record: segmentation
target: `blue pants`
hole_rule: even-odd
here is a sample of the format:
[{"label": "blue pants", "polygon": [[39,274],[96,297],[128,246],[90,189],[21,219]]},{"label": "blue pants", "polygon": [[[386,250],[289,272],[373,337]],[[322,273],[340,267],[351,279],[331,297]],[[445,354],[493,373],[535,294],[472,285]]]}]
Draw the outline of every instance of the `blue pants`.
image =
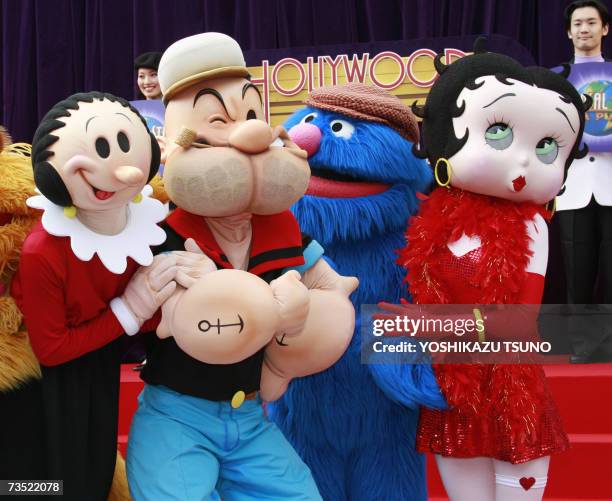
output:
[{"label": "blue pants", "polygon": [[139,405],[130,430],[127,455],[127,471],[130,490],[134,501],[208,501],[217,499],[214,490],[218,491],[224,501],[268,500],[299,501],[322,500],[310,471],[277,427],[264,416],[260,398],[247,400],[237,409],[232,408],[229,402],[216,402],[180,394],[162,386],[146,385],[139,398]]}]

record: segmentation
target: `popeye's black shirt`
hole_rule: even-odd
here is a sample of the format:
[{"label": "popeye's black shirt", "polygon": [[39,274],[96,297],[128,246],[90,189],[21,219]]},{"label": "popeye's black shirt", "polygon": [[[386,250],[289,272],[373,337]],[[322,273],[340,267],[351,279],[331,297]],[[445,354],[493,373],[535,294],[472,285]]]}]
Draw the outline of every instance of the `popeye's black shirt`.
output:
[{"label": "popeye's black shirt", "polygon": [[[265,348],[239,363],[219,365],[203,363],[189,356],[179,348],[172,336],[161,340],[153,333],[149,333],[147,346],[147,362],[141,374],[142,379],[148,384],[165,386],[177,392],[214,401],[229,401],[240,389],[247,394],[259,390]],[[304,264],[303,252],[310,242],[310,238],[301,234],[298,224],[290,211],[271,216],[252,216],[252,240],[248,271],[257,275],[268,283],[280,276],[285,268]],[[202,250],[214,261],[218,268],[233,268],[217,244],[212,233],[203,218],[177,208],[162,225],[167,237],[165,243],[154,249],[155,254],[175,250],[184,250],[184,243],[187,238],[193,238]]]}]

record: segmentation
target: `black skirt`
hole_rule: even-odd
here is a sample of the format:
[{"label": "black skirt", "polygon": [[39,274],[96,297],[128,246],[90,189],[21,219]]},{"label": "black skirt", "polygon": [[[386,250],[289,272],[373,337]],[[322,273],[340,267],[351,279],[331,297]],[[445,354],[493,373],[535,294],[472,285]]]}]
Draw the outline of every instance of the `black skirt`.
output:
[{"label": "black skirt", "polygon": [[45,479],[45,460],[43,452],[42,399],[41,381],[32,379],[13,391],[0,392],[0,479],[7,480]]},{"label": "black skirt", "polygon": [[[122,338],[72,361],[53,367],[42,367],[42,380],[1,397],[0,424],[3,433],[0,437],[0,478],[10,478],[52,480],[63,480],[64,500],[87,501],[107,500],[113,478],[117,449],[118,407],[120,379],[120,363],[124,352]],[[11,428],[17,432],[11,437],[8,432]],[[10,411],[5,413],[5,404]],[[19,461],[11,460],[16,455]]]}]

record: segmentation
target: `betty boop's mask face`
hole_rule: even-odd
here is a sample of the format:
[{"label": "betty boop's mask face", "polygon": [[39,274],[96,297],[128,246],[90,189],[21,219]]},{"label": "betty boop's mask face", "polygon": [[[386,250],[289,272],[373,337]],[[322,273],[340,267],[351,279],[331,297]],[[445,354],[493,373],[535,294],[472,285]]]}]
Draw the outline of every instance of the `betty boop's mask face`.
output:
[{"label": "betty boop's mask face", "polygon": [[558,93],[508,78],[512,85],[503,84],[492,75],[476,79],[476,84],[483,84],[475,90],[463,89],[456,102],[459,107],[465,102],[465,109],[462,115],[452,120],[456,137],[461,138],[469,132],[468,139],[462,149],[449,159],[452,167],[452,186],[476,193],[498,197],[518,202],[528,201],[543,204],[555,197],[562,186],[565,163],[575,143],[580,126],[578,112],[572,104],[564,101]]}]

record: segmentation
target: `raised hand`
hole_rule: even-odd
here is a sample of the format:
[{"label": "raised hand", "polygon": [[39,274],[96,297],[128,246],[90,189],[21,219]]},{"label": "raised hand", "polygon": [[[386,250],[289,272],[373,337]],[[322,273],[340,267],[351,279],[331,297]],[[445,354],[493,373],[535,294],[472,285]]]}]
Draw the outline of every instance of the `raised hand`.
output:
[{"label": "raised hand", "polygon": [[274,296],[279,305],[279,310],[281,321],[279,330],[279,334],[284,334],[290,337],[299,334],[303,329],[309,312],[310,302],[310,295],[307,287],[302,283],[300,274],[296,270],[291,270],[269,284]]},{"label": "raised hand", "polygon": [[192,238],[188,238],[185,242],[185,251],[174,251],[170,253],[176,257],[177,272],[176,275],[176,282],[186,289],[191,287],[198,279],[211,272],[217,270],[216,264],[203,252]]}]

